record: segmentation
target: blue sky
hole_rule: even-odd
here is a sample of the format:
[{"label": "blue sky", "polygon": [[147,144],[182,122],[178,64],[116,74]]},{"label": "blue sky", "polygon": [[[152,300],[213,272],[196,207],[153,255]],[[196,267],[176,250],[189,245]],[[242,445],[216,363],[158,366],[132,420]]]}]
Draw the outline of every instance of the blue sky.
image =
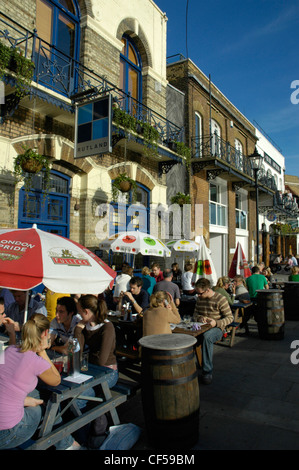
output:
[{"label": "blue sky", "polygon": [[[298,51],[299,29],[299,0],[215,0],[211,2],[200,0],[188,0],[187,37],[186,36],[186,14],[187,0],[154,0],[159,8],[167,14],[167,56],[179,53],[189,57],[207,76],[211,75],[211,80],[230,101],[252,122],[256,121],[281,150],[285,158],[286,174],[299,175],[299,55]],[[297,104],[291,103],[291,95],[293,99]],[[295,88],[291,88],[292,83]]]}]

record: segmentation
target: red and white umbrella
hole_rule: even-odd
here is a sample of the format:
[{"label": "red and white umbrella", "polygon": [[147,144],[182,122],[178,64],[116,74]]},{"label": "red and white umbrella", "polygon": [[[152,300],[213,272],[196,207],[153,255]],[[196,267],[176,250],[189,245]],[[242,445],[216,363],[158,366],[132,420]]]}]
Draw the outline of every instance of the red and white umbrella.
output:
[{"label": "red and white umbrella", "polygon": [[133,231],[121,232],[111,236],[99,243],[99,247],[108,250],[112,250],[113,252],[133,254],[135,255],[139,253],[143,255],[159,256],[163,257],[167,256],[168,258],[171,254],[171,252],[163,242],[156,237],[146,233],[138,231]]},{"label": "red and white umbrella", "polygon": [[250,276],[251,276],[251,271],[245,256],[241,245],[239,241],[237,245],[237,246],[230,268],[228,275],[231,279],[232,278],[236,275],[240,275],[246,278]]},{"label": "red and white umbrella", "polygon": [[0,286],[12,289],[21,290],[31,289],[42,283],[53,292],[67,292],[71,294],[79,293],[98,294],[104,291],[108,286],[112,287],[116,273],[98,257],[85,247],[64,237],[37,229],[35,225],[31,228],[21,229],[0,229]]}]

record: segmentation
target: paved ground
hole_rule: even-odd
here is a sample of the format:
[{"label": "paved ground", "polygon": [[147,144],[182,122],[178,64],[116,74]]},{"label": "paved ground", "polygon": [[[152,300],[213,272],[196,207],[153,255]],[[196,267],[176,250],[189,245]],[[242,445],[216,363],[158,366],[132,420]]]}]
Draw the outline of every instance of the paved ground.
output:
[{"label": "paved ground", "polygon": [[[298,404],[299,390],[299,366],[291,362],[292,352],[299,359],[299,321],[286,321],[283,340],[264,340],[259,337],[256,323],[252,320],[250,324],[250,332],[248,337],[237,333],[233,348],[221,345],[215,345],[214,354],[214,372],[212,385],[200,385],[200,412],[199,439],[197,445],[191,450],[299,450],[299,408]],[[146,449],[151,450],[144,427],[144,423],[140,391],[137,395],[119,408],[121,422],[131,422],[139,425],[142,429],[141,437],[133,449],[139,450]],[[293,341],[298,341],[298,355],[291,346]]]}]

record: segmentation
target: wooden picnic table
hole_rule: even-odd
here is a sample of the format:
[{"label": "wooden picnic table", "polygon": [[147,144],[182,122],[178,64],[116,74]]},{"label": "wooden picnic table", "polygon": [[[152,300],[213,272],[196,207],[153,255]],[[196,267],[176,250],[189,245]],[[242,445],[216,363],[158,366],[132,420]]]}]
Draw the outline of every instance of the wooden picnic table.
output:
[{"label": "wooden picnic table", "polygon": [[[195,354],[199,365],[202,366],[202,356],[201,345],[199,341],[198,341],[198,337],[207,331],[211,328],[210,324],[206,324],[200,325],[200,329],[196,330],[192,330],[192,328],[188,328],[185,322],[182,322],[172,330],[172,333],[177,334],[186,334],[195,337],[197,340],[196,344],[194,346],[195,350]],[[192,326],[192,321],[191,324]],[[199,322],[194,322],[197,323]]]},{"label": "wooden picnic table", "polygon": [[[26,450],[43,450],[48,448],[75,431],[81,428],[96,418],[108,412],[109,412],[114,425],[119,424],[119,419],[116,407],[127,400],[126,395],[114,392],[112,394],[107,382],[108,374],[113,373],[112,369],[102,368],[95,365],[89,364],[88,371],[79,373],[84,382],[78,383],[69,381],[67,375],[62,375],[62,380],[60,385],[56,387],[47,387],[50,396],[47,402],[46,409],[37,440],[33,444],[26,448]],[[92,408],[85,412],[79,409],[76,402],[77,399],[82,399],[98,403]],[[75,417],[68,422],[59,424],[54,428],[55,423],[63,414],[70,407]],[[83,395],[85,391],[96,386],[100,388],[102,397],[91,397]],[[87,377],[84,381],[84,375]]]},{"label": "wooden picnic table", "polygon": [[229,346],[232,347],[234,343],[235,336],[236,330],[239,327],[240,323],[239,319],[241,318],[243,322],[244,318],[245,320],[244,310],[249,307],[252,306],[252,303],[244,303],[236,301],[231,305],[231,308],[234,316],[233,323],[227,326],[231,327],[231,333],[230,337]]}]

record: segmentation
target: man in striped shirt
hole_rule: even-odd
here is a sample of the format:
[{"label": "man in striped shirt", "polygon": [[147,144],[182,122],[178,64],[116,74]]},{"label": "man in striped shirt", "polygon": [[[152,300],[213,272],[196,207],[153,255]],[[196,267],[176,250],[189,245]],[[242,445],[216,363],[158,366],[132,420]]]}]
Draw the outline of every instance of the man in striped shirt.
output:
[{"label": "man in striped shirt", "polygon": [[212,380],[213,364],[213,344],[221,339],[226,326],[233,322],[233,315],[227,299],[222,295],[212,290],[212,289],[209,279],[201,278],[196,282],[195,287],[198,296],[193,316],[194,321],[208,323],[211,325],[211,329],[198,337],[202,345],[202,368],[203,372],[202,381],[205,384],[210,384]]}]

